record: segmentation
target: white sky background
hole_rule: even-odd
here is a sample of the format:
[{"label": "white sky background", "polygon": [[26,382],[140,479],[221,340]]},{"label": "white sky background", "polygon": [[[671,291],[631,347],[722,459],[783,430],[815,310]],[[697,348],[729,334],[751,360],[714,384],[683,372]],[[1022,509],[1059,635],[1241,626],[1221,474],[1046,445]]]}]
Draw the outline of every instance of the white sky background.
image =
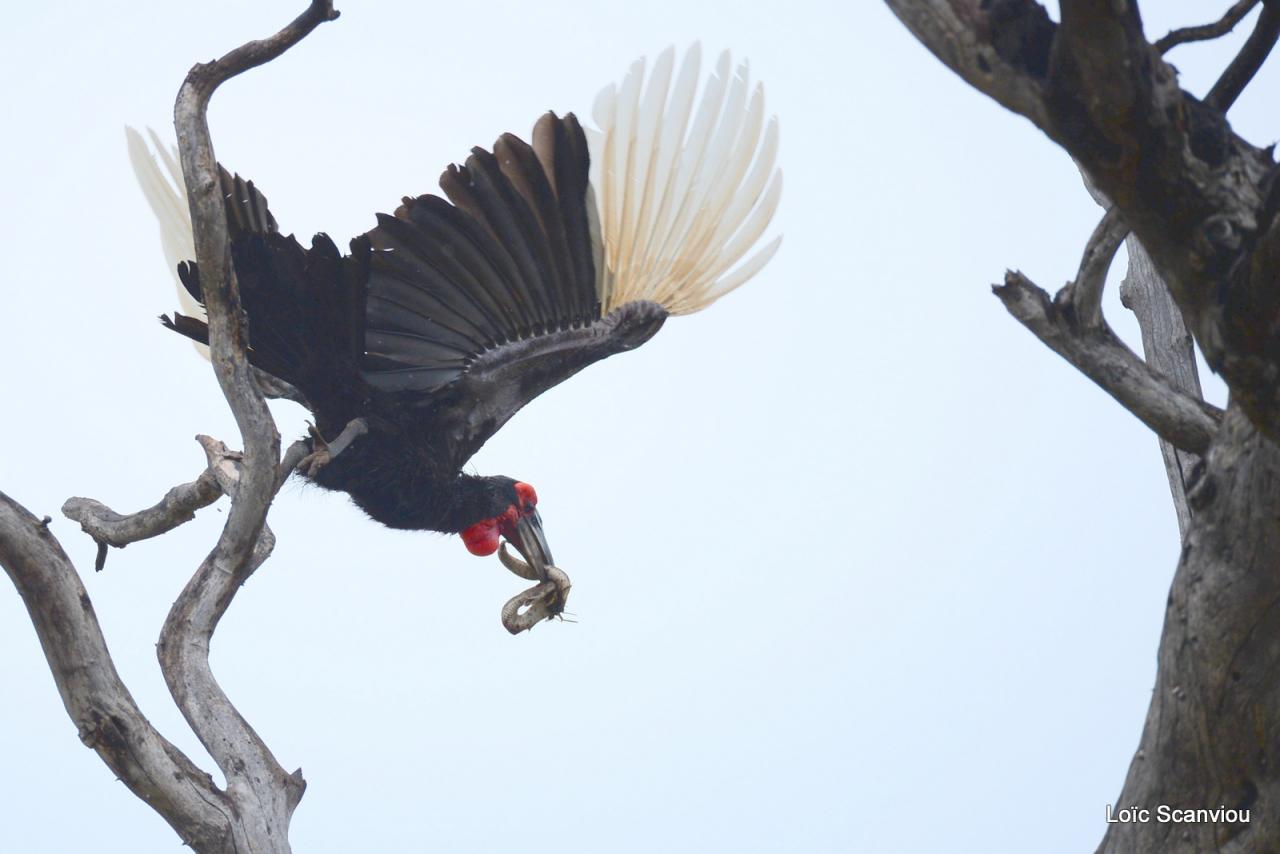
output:
[{"label": "white sky background", "polygon": [[[1055,851],[1092,849],[1135,749],[1153,682],[1156,644],[1179,543],[1155,441],[1147,430],[1008,317],[988,288],[1013,266],[1054,290],[1072,274],[1098,214],[1069,159],[1028,124],[953,78],[878,3],[494,2],[479,6],[346,2],[342,14],[281,59],[224,86],[210,115],[219,159],[259,183],[285,231],[327,231],[342,245],[405,195],[432,191],[441,169],[507,130],[525,135],[543,110],[589,112],[594,94],[638,56],[694,41],[748,56],[782,125],[782,251],[755,281],[703,314],[674,320],[642,350],[606,361],[535,401],[475,458],[473,468],[534,483],[554,554],[572,576],[578,625],[548,624],[514,640],[499,626],[498,608],[523,585],[491,559],[471,558],[456,538],[383,530],[337,495],[289,485],[272,510],[277,552],[241,593],[215,639],[216,675],[288,769],[302,765],[310,786],[292,824],[295,851],[752,852],[758,851],[1025,851],[1048,830]],[[211,509],[169,536],[111,553],[105,573],[92,574],[93,543],[57,511],[68,495],[92,495],[123,511],[145,506],[201,469],[197,431],[239,442],[209,368],[154,319],[175,306],[155,227],[127,166],[123,124],[150,124],[168,133],[172,100],[187,67],[285,24],[302,1],[23,4],[7,10],[0,55],[6,101],[3,295],[0,299],[0,488],[44,515],[81,569],[120,671],[151,721],[207,768],[214,768],[171,704],[152,649],[167,607],[215,538],[225,511]],[[19,598],[1,585],[0,602],[0,852],[176,852],[179,840],[75,738]],[[1276,62],[1232,111],[1233,126],[1257,145],[1275,140]],[[1253,19],[1229,40],[1172,53],[1187,88],[1202,95]],[[1205,20],[1225,3],[1147,3],[1148,34]],[[276,407],[285,440],[302,432],[303,411],[289,403]],[[1113,324],[1135,339],[1112,282],[1107,302]]]}]

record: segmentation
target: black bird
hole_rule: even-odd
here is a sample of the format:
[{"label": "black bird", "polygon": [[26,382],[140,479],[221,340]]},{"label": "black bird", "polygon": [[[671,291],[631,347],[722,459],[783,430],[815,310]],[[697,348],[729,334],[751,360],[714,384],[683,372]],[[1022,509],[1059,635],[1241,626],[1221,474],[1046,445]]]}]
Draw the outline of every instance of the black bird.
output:
[{"label": "black bird", "polygon": [[[749,278],[774,254],[779,238],[739,265],[772,218],[781,189],[781,172],[775,169],[777,119],[764,120],[762,87],[750,91],[745,63],[731,77],[728,53],[722,54],[694,111],[700,51],[695,44],[676,73],[672,48],[661,54],[646,82],[644,60],[635,63],[621,85],[602,91],[592,112],[600,130],[589,137],[573,115],[545,114],[533,128],[532,144],[506,133],[487,151],[476,147],[463,166],[450,165],[439,180],[445,196],[405,197],[393,216],[378,214],[376,228],[352,240],[346,256],[322,233],[306,248],[279,231],[263,195],[252,183],[222,171],[233,261],[248,322],[251,363],[294,389],[315,417],[317,434],[332,438],[361,418],[368,432],[308,477],[322,487],[345,492],[372,518],[390,527],[458,533],[472,554],[492,555],[505,537],[541,579],[552,564],[531,485],[504,476],[472,476],[461,471],[472,455],[528,401],[595,361],[637,347],[654,335],[669,315],[696,312]],[[191,300],[164,325],[196,341],[208,343],[182,182],[172,154],[151,135],[172,184],[132,129],[129,148],[139,180],[160,221],[167,254]]]}]

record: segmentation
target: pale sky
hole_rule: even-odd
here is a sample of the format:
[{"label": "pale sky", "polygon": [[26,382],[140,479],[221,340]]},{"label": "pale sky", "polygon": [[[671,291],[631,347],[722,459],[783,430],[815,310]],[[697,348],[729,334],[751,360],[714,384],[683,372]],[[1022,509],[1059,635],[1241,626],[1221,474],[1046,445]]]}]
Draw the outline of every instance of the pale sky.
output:
[{"label": "pale sky", "polygon": [[[1179,543],[1154,437],[1010,318],[988,289],[1011,266],[1052,290],[1070,278],[1098,215],[1069,159],[1038,132],[951,76],[878,2],[492,2],[485,4],[338,3],[343,14],[275,63],[231,82],[216,96],[210,118],[219,159],[263,188],[283,229],[305,238],[322,229],[343,245],[406,195],[432,191],[441,169],[507,130],[525,135],[543,110],[589,112],[594,94],[638,57],[695,41],[748,58],[781,125],[785,191],[773,232],[786,234],[780,253],[756,279],[703,314],[674,320],[646,347],[595,366],[531,404],[474,458],[474,470],[534,483],[553,553],[572,577],[575,624],[548,624],[513,639],[499,625],[499,608],[523,583],[450,537],[383,530],[338,495],[289,484],[271,511],[278,549],[240,594],[214,640],[216,676],[287,769],[302,766],[309,784],[290,834],[297,852],[692,852],[1007,851],[1092,849],[1135,749],[1153,684],[1156,646]],[[30,3],[7,10],[0,57],[8,108],[0,346],[5,393],[0,429],[0,489],[45,515],[81,571],[121,673],[150,720],[208,770],[216,770],[170,701],[152,646],[169,605],[216,537],[222,505],[168,536],[114,552],[95,576],[92,542],[57,511],[68,495],[93,496],[124,512],[144,507],[201,470],[196,432],[239,441],[208,366],[154,319],[175,306],[153,221],[127,167],[123,126],[149,124],[170,134],[171,105],[186,68],[285,24],[303,2]],[[61,705],[21,601],[5,584],[0,600],[0,852],[176,852],[178,838],[80,743]],[[1230,114],[1235,128],[1257,145],[1273,143],[1279,75],[1274,61]],[[1253,20],[1229,39],[1172,53],[1187,88],[1203,94]],[[1217,14],[1187,0],[1147,5],[1149,36]],[[1115,299],[1115,278],[1106,301],[1112,324],[1134,341],[1134,325]],[[303,431],[301,408],[276,406],[285,440]]]}]

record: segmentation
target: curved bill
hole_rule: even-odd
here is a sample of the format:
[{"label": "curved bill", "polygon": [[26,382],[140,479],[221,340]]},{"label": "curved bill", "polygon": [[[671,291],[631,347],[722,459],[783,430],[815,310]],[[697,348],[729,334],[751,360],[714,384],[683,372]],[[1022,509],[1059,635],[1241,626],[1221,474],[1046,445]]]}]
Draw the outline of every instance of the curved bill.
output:
[{"label": "curved bill", "polygon": [[519,518],[515,524],[514,537],[508,538],[529,566],[533,568],[539,580],[544,581],[548,578],[547,567],[555,565],[543,532],[540,514],[535,510],[527,515]]}]

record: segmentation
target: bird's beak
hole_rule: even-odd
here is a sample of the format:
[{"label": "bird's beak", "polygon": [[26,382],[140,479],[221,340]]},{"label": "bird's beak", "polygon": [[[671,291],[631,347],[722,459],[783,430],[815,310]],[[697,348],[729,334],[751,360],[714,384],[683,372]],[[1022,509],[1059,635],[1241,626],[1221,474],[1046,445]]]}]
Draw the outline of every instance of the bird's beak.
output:
[{"label": "bird's beak", "polygon": [[527,515],[520,517],[515,524],[515,536],[511,538],[513,546],[518,550],[525,561],[535,572],[539,580],[544,581],[548,578],[547,567],[555,565],[543,532],[540,516],[535,509]]}]

